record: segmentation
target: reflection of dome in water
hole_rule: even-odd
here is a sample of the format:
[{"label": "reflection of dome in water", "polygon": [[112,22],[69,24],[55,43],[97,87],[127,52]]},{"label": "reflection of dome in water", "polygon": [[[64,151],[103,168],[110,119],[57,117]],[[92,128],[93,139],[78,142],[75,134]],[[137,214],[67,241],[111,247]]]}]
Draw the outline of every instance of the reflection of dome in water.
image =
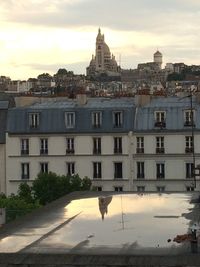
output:
[{"label": "reflection of dome in water", "polygon": [[98,198],[99,202],[99,208],[102,218],[103,221],[104,219],[104,215],[108,213],[108,206],[111,202],[112,200],[112,196],[107,196],[109,197],[100,197]]}]

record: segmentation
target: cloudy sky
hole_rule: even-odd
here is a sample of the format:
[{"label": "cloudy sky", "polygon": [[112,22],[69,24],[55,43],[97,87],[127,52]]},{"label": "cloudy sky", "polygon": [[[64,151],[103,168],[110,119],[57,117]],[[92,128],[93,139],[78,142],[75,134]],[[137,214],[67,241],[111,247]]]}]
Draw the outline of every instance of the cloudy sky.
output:
[{"label": "cloudy sky", "polygon": [[13,79],[26,79],[30,77],[37,77],[38,74],[45,72],[52,74],[56,72],[59,68],[64,68],[72,70],[76,73],[85,73],[85,69],[88,64],[95,49],[95,40],[99,26],[105,35],[106,41],[118,61],[121,57],[121,66],[124,68],[135,68],[139,62],[143,62],[152,61],[152,55],[158,49],[163,53],[164,59],[164,63],[169,62],[184,62],[189,65],[192,64],[200,64],[200,32],[199,28],[200,22],[200,0],[194,0],[86,0],[0,0],[0,75],[4,75],[9,76]]}]

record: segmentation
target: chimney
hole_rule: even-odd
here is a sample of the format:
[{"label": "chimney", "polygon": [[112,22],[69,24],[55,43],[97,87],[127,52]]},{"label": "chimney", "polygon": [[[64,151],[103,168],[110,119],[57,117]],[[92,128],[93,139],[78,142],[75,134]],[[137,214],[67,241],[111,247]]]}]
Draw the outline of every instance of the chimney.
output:
[{"label": "chimney", "polygon": [[77,94],[76,98],[77,100],[78,105],[85,105],[87,102],[87,95],[85,94]]},{"label": "chimney", "polygon": [[150,103],[151,99],[151,96],[149,95],[135,95],[135,103],[137,107],[141,107],[146,105]]}]

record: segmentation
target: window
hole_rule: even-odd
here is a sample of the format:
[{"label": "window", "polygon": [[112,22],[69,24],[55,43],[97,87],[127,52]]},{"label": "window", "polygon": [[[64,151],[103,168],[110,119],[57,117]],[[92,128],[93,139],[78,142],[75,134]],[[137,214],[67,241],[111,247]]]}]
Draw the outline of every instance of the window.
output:
[{"label": "window", "polygon": [[157,192],[165,192],[165,186],[157,186]]},{"label": "window", "polygon": [[156,153],[164,153],[165,152],[164,145],[164,137],[156,137]]},{"label": "window", "polygon": [[29,163],[22,163],[21,166],[21,179],[29,179],[30,178],[29,167]]},{"label": "window", "polygon": [[145,192],[145,186],[137,186],[137,192]]},{"label": "window", "polygon": [[136,152],[139,153],[144,153],[144,137],[138,137],[136,138],[137,140],[137,147]]},{"label": "window", "polygon": [[75,113],[73,112],[65,112],[65,122],[66,128],[74,128],[75,126]]},{"label": "window", "polygon": [[194,146],[193,145],[193,136],[186,136],[185,139],[185,145],[186,145],[185,149],[185,153],[193,153]]},{"label": "window", "polygon": [[29,153],[29,139],[21,139],[21,155],[28,155]]},{"label": "window", "polygon": [[75,163],[73,162],[68,162],[66,163],[67,169],[67,175],[69,176],[73,176],[75,173]]},{"label": "window", "polygon": [[99,187],[96,187],[97,192],[98,191],[102,191],[102,187],[101,186],[97,186]]},{"label": "window", "polygon": [[192,186],[187,186],[186,189],[186,191],[191,191],[189,192],[194,191],[194,187]]},{"label": "window", "polygon": [[102,167],[101,162],[93,162],[93,178],[98,178],[96,179],[102,178]]},{"label": "window", "polygon": [[42,138],[44,139],[40,139],[40,154],[43,155],[47,155],[48,153],[48,139],[46,138]]},{"label": "window", "polygon": [[144,169],[144,162],[137,162],[137,178],[140,179],[144,179],[145,178]]},{"label": "window", "polygon": [[184,121],[184,126],[192,126],[192,121],[193,123],[194,128],[195,126],[194,121],[194,117],[195,113],[194,115],[194,110],[190,110],[192,109],[188,110],[185,110],[184,113],[184,117],[185,123]]},{"label": "window", "polygon": [[122,137],[114,137],[114,154],[122,154]]},{"label": "window", "polygon": [[192,163],[186,163],[185,167],[186,165],[186,178],[193,178],[194,176],[194,164]]},{"label": "window", "polygon": [[30,128],[38,128],[39,126],[39,113],[30,113],[29,116],[29,124]]},{"label": "window", "polygon": [[122,179],[123,178],[122,163],[123,162],[115,162],[114,165],[114,178],[117,179]]},{"label": "window", "polygon": [[117,112],[113,112],[113,126],[117,128],[122,127],[123,121],[123,116],[121,115],[123,115],[121,111],[115,111]]},{"label": "window", "polygon": [[66,154],[74,154],[75,150],[74,152],[74,138],[66,138]]},{"label": "window", "polygon": [[101,154],[101,138],[93,138],[93,154]]},{"label": "window", "polygon": [[165,111],[156,111],[155,114],[155,127],[165,128],[166,127],[166,123],[165,121],[166,115]]},{"label": "window", "polygon": [[93,112],[92,115],[92,126],[95,128],[100,128],[102,123],[102,112]]},{"label": "window", "polygon": [[156,175],[157,179],[161,179],[165,178],[165,164],[163,163],[157,163],[156,166]]},{"label": "window", "polygon": [[48,163],[47,162],[43,162],[41,163],[40,164],[40,172],[43,173],[48,173]]},{"label": "window", "polygon": [[117,187],[114,187],[114,191],[117,192],[122,192],[123,191],[123,187],[119,186],[115,186]]}]

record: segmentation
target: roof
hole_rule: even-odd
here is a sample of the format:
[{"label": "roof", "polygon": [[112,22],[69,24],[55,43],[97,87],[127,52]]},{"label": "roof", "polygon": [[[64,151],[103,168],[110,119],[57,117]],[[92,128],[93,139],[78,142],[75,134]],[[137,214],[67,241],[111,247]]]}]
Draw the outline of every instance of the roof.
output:
[{"label": "roof", "polygon": [[5,142],[6,125],[7,123],[7,113],[9,105],[9,101],[1,101],[0,99],[0,144],[4,144]]},{"label": "roof", "polygon": [[[160,129],[156,129],[154,123],[155,125],[155,112],[160,111],[166,111],[166,128],[161,130],[162,132],[169,131],[191,131],[191,127],[184,126],[185,118],[185,111],[191,109],[191,102],[190,98],[186,97],[187,98],[169,97],[165,98],[164,96],[159,98],[155,98],[151,100],[151,102],[143,107],[138,108],[136,112],[136,117],[134,130],[137,131],[151,132],[152,131],[160,131]],[[192,105],[195,111],[194,116],[195,126],[195,130],[200,130],[200,105],[196,101],[194,97]]]},{"label": "roof", "polygon": [[[28,107],[23,107],[10,109],[8,115],[8,125],[7,129],[9,133],[23,133],[27,134],[34,133],[65,133],[63,134],[72,133],[103,133],[107,132],[108,133],[112,132],[116,133],[121,132],[126,132],[130,131],[133,127],[134,109],[134,102],[133,98],[121,99],[92,98],[84,105],[79,105],[76,101],[72,100],[66,101],[53,101],[35,104]],[[98,129],[93,127],[91,121],[91,115],[93,111],[102,111],[102,127]],[[30,129],[29,124],[29,113],[36,112],[40,114],[40,127],[37,129]],[[114,111],[122,111],[123,115],[123,126],[120,128],[115,128],[112,123]],[[75,127],[71,129],[66,129],[65,122],[65,112],[75,112]]]},{"label": "roof", "polygon": [[8,109],[9,105],[9,101],[0,101],[0,109]]},{"label": "roof", "polygon": [[[191,99],[187,97],[186,98],[170,97],[154,97],[146,105],[137,107],[134,98],[117,98],[113,99],[103,98],[90,98],[85,105],[80,105],[76,100],[58,101],[50,101],[41,103],[37,103],[28,107],[18,107],[9,110],[8,117],[7,131],[12,134],[53,133],[89,133],[128,133],[129,131],[150,133],[153,132],[176,132],[180,131],[187,132],[191,132],[191,127],[185,126],[185,111],[191,109]],[[195,97],[192,100],[192,106],[194,110],[195,131],[200,131],[200,106]],[[155,127],[155,113],[159,111],[164,111],[166,115],[165,122],[167,126],[163,128]],[[38,129],[30,129],[29,124],[29,114],[33,112],[39,113],[40,119],[40,125]],[[94,128],[92,125],[92,111],[102,111],[102,124],[100,128]],[[65,125],[65,112],[74,112],[75,116],[75,127],[71,129],[67,129]],[[122,128],[115,128],[113,125],[113,113],[116,111],[122,111],[123,123]]]},{"label": "roof", "polygon": [[52,109],[79,108],[86,109],[90,108],[94,109],[115,108],[121,107],[124,108],[128,108],[133,107],[134,103],[134,98],[114,98],[116,99],[110,98],[90,98],[85,105],[79,105],[77,101],[75,100],[71,100],[59,101],[55,100],[46,102],[38,103],[36,103],[29,107],[31,109]]},{"label": "roof", "polygon": [[162,53],[161,52],[157,50],[154,54],[155,55],[162,55]]},{"label": "roof", "polygon": [[[85,265],[98,266],[115,266],[119,264],[120,259],[126,255],[127,259],[126,263],[119,266],[133,265],[129,261],[131,257],[135,257],[142,256],[143,264],[136,262],[134,266],[177,266],[177,261],[182,266],[199,266],[199,258],[199,254],[195,254],[198,258],[194,258],[192,252],[190,242],[178,243],[172,240],[179,235],[186,235],[190,232],[190,228],[194,223],[195,218],[199,216],[198,204],[191,203],[191,199],[196,196],[190,193],[174,194],[160,194],[156,193],[150,194],[111,194],[108,192],[74,192],[30,214],[2,227],[0,233],[1,242],[0,245],[0,253],[10,253],[14,253],[19,262],[20,257],[24,252],[27,256],[22,258],[24,263],[29,260],[29,255],[33,255],[32,260],[36,262],[41,253],[49,257],[59,255],[60,260],[65,255],[76,255],[76,265],[78,260],[79,256],[97,255],[103,258],[102,255],[109,256],[113,256],[106,263],[98,265],[99,260]],[[102,220],[102,201],[105,205],[105,213],[104,220]],[[150,262],[144,264],[144,260],[148,255],[151,256]],[[151,260],[160,259],[162,257],[163,261],[155,263]],[[9,255],[9,264],[13,258]],[[5,263],[6,255],[2,254],[4,258],[4,265]],[[50,265],[56,262],[50,261]],[[83,262],[79,266],[84,266]],[[107,264],[112,262],[113,265]]]}]

